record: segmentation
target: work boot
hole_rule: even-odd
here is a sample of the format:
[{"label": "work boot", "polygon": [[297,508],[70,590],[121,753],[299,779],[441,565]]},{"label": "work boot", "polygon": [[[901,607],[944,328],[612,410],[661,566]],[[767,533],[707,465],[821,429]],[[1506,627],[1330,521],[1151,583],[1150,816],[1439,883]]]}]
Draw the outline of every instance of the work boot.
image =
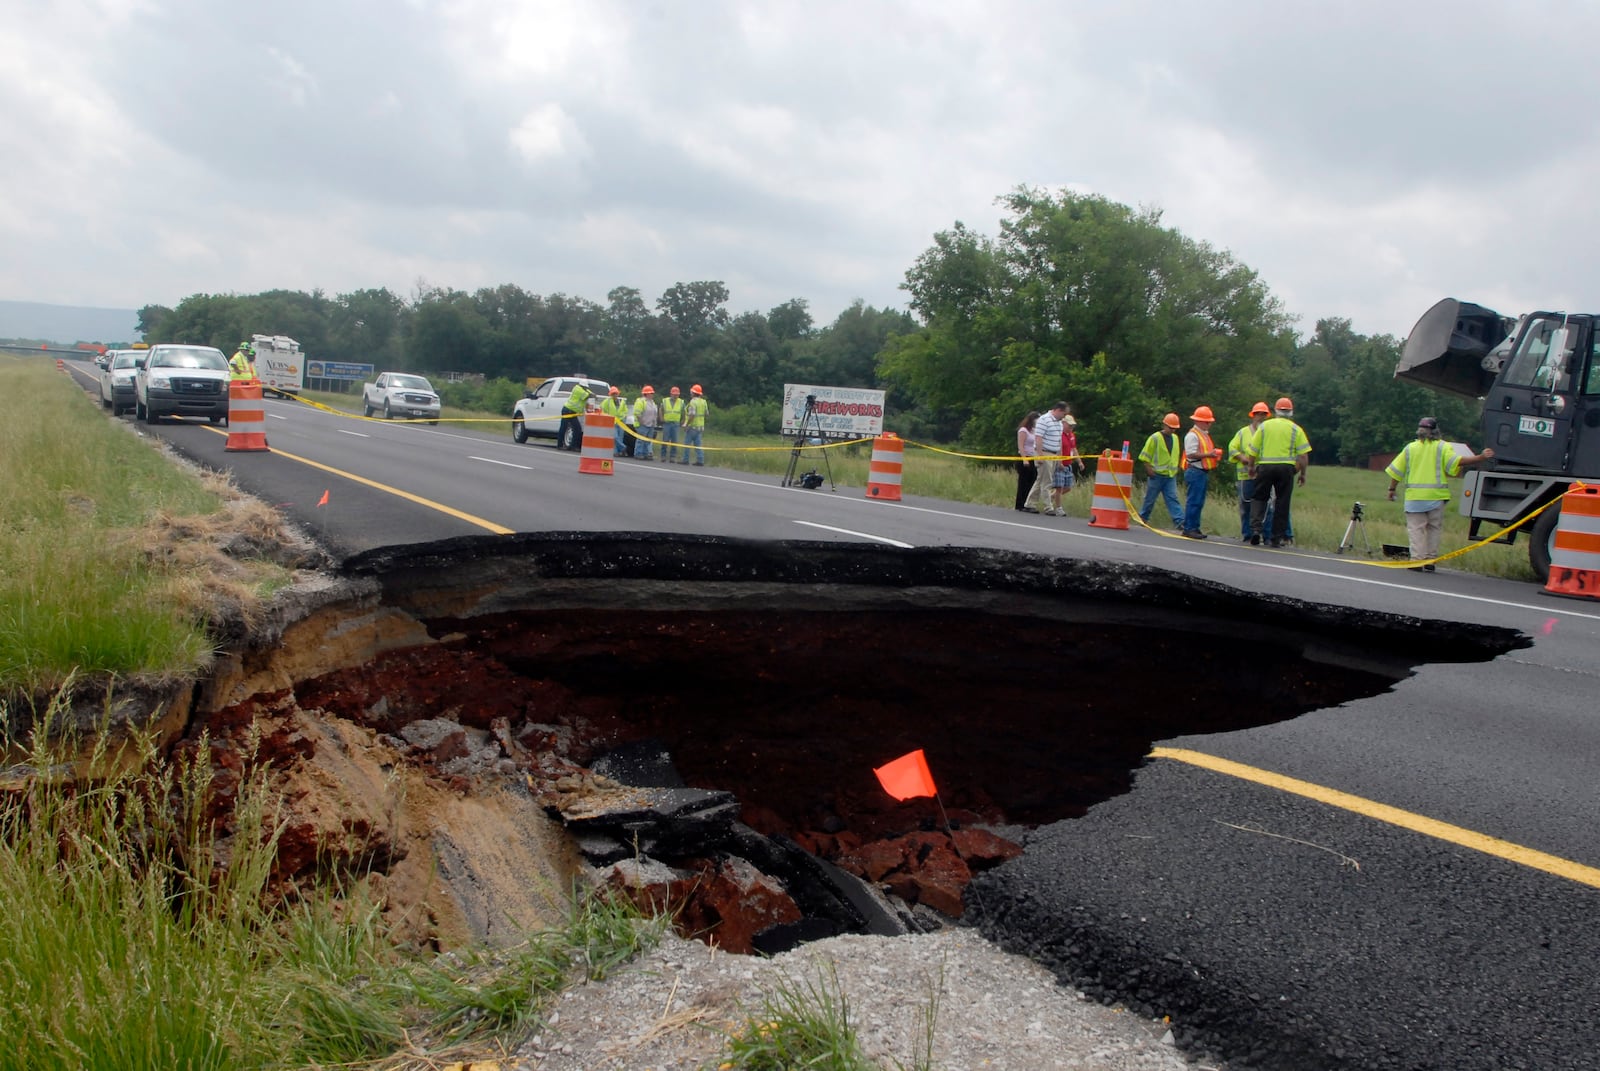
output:
[{"label": "work boot", "polygon": [[1262,539],[1261,535],[1258,533],[1252,533],[1250,536],[1248,541],[1250,546],[1257,546],[1261,545]]},{"label": "work boot", "polygon": [[1185,530],[1181,534],[1187,538],[1199,540],[1203,540],[1207,538],[1206,534],[1198,530]]}]

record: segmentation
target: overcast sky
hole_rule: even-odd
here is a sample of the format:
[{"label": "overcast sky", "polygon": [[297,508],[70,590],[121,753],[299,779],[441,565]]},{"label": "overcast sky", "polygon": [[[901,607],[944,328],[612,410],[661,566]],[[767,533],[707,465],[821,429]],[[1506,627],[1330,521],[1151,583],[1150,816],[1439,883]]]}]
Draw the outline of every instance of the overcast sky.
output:
[{"label": "overcast sky", "polygon": [[903,309],[905,272],[938,232],[960,221],[986,235],[999,234],[997,197],[1019,185],[1080,190],[1163,211],[1166,223],[1252,267],[1308,334],[1319,317],[1348,316],[1359,332],[1403,334],[1439,296],[1468,297],[1511,314],[1533,308],[1600,310],[1599,6],[1593,3],[1088,2],[451,0],[8,0],[0,32],[0,299],[115,307],[173,304],[192,293],[387,287],[409,298],[421,284],[468,290],[505,283],[604,302],[611,287],[636,287],[650,304],[675,281],[723,280],[735,313],[805,298],[820,326],[854,301]]}]

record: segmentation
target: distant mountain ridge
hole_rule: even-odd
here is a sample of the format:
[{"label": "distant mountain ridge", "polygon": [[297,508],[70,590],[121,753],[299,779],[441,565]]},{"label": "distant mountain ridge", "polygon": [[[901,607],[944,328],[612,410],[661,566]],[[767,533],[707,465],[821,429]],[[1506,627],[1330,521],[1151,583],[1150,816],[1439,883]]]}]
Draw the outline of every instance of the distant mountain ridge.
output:
[{"label": "distant mountain ridge", "polygon": [[40,340],[63,345],[85,342],[111,343],[136,341],[140,339],[137,310],[54,305],[49,304],[0,300],[0,338]]}]

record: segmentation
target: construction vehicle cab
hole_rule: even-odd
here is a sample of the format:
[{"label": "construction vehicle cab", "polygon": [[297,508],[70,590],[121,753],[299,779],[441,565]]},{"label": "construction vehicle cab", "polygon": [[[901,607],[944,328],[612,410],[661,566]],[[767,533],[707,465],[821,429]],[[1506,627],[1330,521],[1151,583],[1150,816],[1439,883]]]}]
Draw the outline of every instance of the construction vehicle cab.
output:
[{"label": "construction vehicle cab", "polygon": [[[1471,519],[1471,536],[1478,539],[1482,521],[1510,526],[1565,492],[1574,480],[1600,481],[1600,332],[1596,332],[1600,315],[1537,311],[1513,320],[1476,304],[1445,298],[1423,315],[1408,337],[1394,376],[1441,392],[1482,400],[1481,434],[1484,444],[1493,447],[1496,456],[1479,470],[1467,474],[1462,487],[1461,512]],[[1530,562],[1542,582],[1548,574],[1549,552],[1559,506],[1550,508],[1531,527]],[[1515,531],[1505,541],[1515,542]]]}]

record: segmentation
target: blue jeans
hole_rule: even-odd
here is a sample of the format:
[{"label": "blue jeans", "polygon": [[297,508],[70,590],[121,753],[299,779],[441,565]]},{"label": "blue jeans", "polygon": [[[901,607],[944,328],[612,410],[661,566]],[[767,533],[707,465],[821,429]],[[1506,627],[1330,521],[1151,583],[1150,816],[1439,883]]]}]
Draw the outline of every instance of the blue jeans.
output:
[{"label": "blue jeans", "polygon": [[677,448],[674,444],[678,441],[679,424],[669,422],[662,426],[661,440],[663,444],[660,451],[662,462],[670,463],[676,458]]},{"label": "blue jeans", "polygon": [[690,459],[690,446],[694,447],[694,465],[704,465],[704,452],[702,444],[704,428],[695,426],[683,428],[683,439],[684,445],[681,463],[688,464]]},{"label": "blue jeans", "polygon": [[1157,475],[1148,477],[1146,492],[1139,514],[1141,520],[1148,522],[1157,495],[1161,496],[1174,526],[1182,528],[1183,516],[1177,494],[1175,477],[1170,475]]},{"label": "blue jeans", "polygon": [[1182,527],[1184,531],[1199,531],[1201,524],[1201,517],[1208,490],[1208,470],[1197,466],[1191,466],[1184,470],[1185,494],[1185,506]]},{"label": "blue jeans", "polygon": [[621,419],[617,419],[615,426],[615,431],[614,452],[615,456],[626,456],[627,450],[627,438],[624,430],[625,424]]},{"label": "blue jeans", "polygon": [[649,440],[659,438],[659,429],[645,425],[639,429],[641,437],[638,439],[635,452],[636,459],[651,459],[653,444]]}]

